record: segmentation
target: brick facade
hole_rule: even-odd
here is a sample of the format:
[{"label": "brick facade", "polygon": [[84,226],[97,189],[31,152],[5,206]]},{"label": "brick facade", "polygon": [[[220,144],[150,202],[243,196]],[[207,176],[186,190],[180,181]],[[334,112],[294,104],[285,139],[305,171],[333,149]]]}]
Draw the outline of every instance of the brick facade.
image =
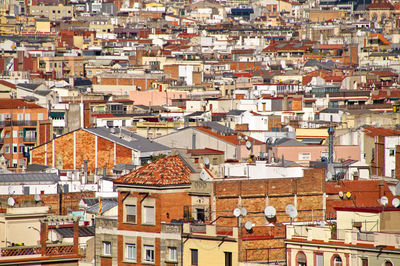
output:
[{"label": "brick facade", "polygon": [[[36,163],[51,166],[55,166],[61,169],[80,169],[84,164],[84,160],[88,160],[88,171],[93,174],[97,168],[99,169],[107,168],[108,171],[113,168],[115,164],[123,163],[132,164],[132,150],[128,148],[115,143],[111,141],[97,136],[91,133],[81,129],[77,130],[61,136],[43,145],[39,146],[32,150],[32,163]],[[96,137],[97,139],[97,155],[96,152]],[[53,145],[54,147],[54,156],[53,153]],[[97,160],[97,167],[96,166],[96,158]],[[53,157],[55,161],[53,164]],[[75,142],[76,144],[74,149]]]},{"label": "brick facade", "polygon": [[[285,228],[284,223],[290,222],[290,217],[285,213],[285,209],[288,204],[294,204],[298,211],[298,216],[294,221],[308,221],[324,219],[325,213],[323,201],[324,201],[325,183],[325,174],[323,169],[304,169],[304,178],[269,179],[257,180],[237,180],[217,182],[214,183],[215,203],[217,216],[222,216],[216,220],[217,225],[226,226],[237,226],[239,220],[241,227],[248,221],[255,224],[253,229],[250,232],[242,228],[241,233],[239,247],[239,255],[240,261],[281,261],[285,260],[285,252],[284,248]],[[264,215],[264,209],[268,204],[275,207],[277,214],[275,218],[268,221]],[[246,208],[248,215],[244,217],[237,218],[232,215],[233,210],[238,207],[242,207]],[[274,226],[269,227],[265,226],[270,222],[274,222]]]}]

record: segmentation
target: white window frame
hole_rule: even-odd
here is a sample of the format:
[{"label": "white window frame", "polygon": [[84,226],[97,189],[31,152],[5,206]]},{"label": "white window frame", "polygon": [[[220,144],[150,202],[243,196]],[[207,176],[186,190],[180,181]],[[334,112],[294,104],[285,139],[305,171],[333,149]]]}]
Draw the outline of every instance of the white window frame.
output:
[{"label": "white window frame", "polygon": [[103,255],[106,256],[111,256],[111,242],[107,241],[103,241]]},{"label": "white window frame", "polygon": [[[154,245],[144,245],[144,260],[145,262],[154,263],[155,261],[155,250]],[[148,255],[149,253],[149,257]]]},{"label": "white window frame", "polygon": [[[125,207],[126,211],[126,223],[131,223],[136,224],[137,222],[137,206],[133,204],[127,204],[125,205],[126,209]],[[128,208],[130,207],[134,207],[134,213],[135,211],[134,217],[135,215],[134,221],[129,221],[128,218]],[[133,216],[133,214],[130,215]]]},{"label": "white window frame", "polygon": [[[146,205],[144,206],[143,207],[143,224],[150,225],[155,225],[155,206],[152,206]],[[149,217],[151,211],[152,213],[152,218],[150,215]]]},{"label": "white window frame", "polygon": [[177,260],[177,247],[168,247],[168,255],[169,253],[168,257],[169,261],[176,262]]},{"label": "white window frame", "polygon": [[128,243],[126,243],[125,246],[125,250],[126,254],[125,255],[125,259],[128,261],[136,261],[137,257],[137,251],[136,244]]}]

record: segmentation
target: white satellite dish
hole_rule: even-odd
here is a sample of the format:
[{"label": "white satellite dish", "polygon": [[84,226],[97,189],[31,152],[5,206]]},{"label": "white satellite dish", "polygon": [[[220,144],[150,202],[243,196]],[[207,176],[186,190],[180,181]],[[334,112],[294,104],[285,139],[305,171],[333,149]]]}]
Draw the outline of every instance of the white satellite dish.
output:
[{"label": "white satellite dish", "polygon": [[287,216],[288,214],[290,218],[296,218],[298,214],[297,210],[295,206],[291,204],[288,204],[285,209],[285,210],[287,214]]},{"label": "white satellite dish", "polygon": [[267,206],[264,211],[265,216],[270,219],[276,216],[276,209],[272,206]]},{"label": "white satellite dish", "polygon": [[248,139],[248,136],[246,136],[248,135],[244,136],[244,138],[247,142]]},{"label": "white satellite dish", "polygon": [[388,198],[386,196],[382,196],[380,199],[380,204],[384,206],[386,206],[388,203]]},{"label": "white satellite dish", "polygon": [[7,202],[10,207],[11,205],[11,207],[15,205],[15,201],[14,198],[10,197],[9,197]]},{"label": "white satellite dish", "polygon": [[393,207],[398,208],[400,205],[400,200],[398,198],[394,198],[392,201],[392,203]]},{"label": "white satellite dish", "polygon": [[395,188],[395,192],[397,196],[400,196],[400,183],[398,183]]},{"label": "white satellite dish", "polygon": [[39,194],[35,194],[34,196],[34,200],[37,202],[41,201],[41,198]]},{"label": "white satellite dish", "polygon": [[245,144],[247,148],[247,149],[251,149],[252,145],[253,144],[249,141],[246,141],[246,144]]},{"label": "white satellite dish", "polygon": [[205,181],[207,181],[207,175],[205,170],[203,169],[200,173],[200,180]]},{"label": "white satellite dish", "polygon": [[233,212],[233,213],[235,217],[239,217],[241,214],[241,210],[239,208],[235,208]]},{"label": "white satellite dish", "polygon": [[247,215],[247,211],[246,208],[242,207],[244,208],[241,208],[241,214],[242,216],[246,216]]},{"label": "white satellite dish", "polygon": [[245,229],[249,231],[253,228],[255,224],[249,221],[247,221],[244,226],[245,226]]},{"label": "white satellite dish", "polygon": [[204,157],[203,159],[204,163],[206,166],[210,164],[210,162],[208,157]]}]

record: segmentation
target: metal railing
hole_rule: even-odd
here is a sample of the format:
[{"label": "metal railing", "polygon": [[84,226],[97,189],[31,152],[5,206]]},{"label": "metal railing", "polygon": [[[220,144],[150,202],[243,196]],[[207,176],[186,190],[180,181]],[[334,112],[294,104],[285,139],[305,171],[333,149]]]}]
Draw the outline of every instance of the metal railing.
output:
[{"label": "metal railing", "polygon": [[17,126],[35,126],[37,125],[37,121],[29,120],[10,120],[6,121],[0,121],[0,127]]}]

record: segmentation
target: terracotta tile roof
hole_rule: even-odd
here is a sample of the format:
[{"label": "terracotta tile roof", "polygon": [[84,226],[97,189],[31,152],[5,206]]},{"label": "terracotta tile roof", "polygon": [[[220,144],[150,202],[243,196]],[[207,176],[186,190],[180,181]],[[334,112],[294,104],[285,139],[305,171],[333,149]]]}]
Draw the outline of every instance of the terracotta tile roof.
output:
[{"label": "terracotta tile roof", "polygon": [[121,184],[134,184],[146,186],[164,186],[177,185],[190,184],[190,175],[192,171],[181,157],[174,155],[161,158],[151,163],[114,180],[114,183]]},{"label": "terracotta tile roof", "polygon": [[275,42],[271,43],[268,47],[264,48],[262,52],[269,52],[288,51],[306,51],[307,49],[311,49],[314,43],[313,41],[278,41],[280,42]]},{"label": "terracotta tile roof", "polygon": [[[345,180],[337,182],[326,182],[326,192],[328,196],[327,203],[327,208],[328,216],[336,215],[335,212],[335,208],[340,207],[358,207],[356,208],[365,207],[382,207],[378,201],[379,198],[384,195],[389,198],[389,203],[387,207],[391,207],[391,203],[394,197],[388,186],[386,182],[379,180],[356,180],[354,181]],[[346,196],[342,198],[337,196],[337,199],[331,197],[339,194],[340,190],[345,194],[350,191],[351,196],[348,200]]]},{"label": "terracotta tile roof", "polygon": [[378,76],[383,77],[396,77],[400,76],[396,73],[391,71],[374,71],[370,72]]},{"label": "terracotta tile roof", "polygon": [[318,49],[343,49],[343,44],[319,44],[318,47]]},{"label": "terracotta tile roof", "polygon": [[398,136],[400,135],[400,131],[386,128],[367,127],[364,128],[364,133],[368,136],[372,137],[379,136]]},{"label": "terracotta tile roof", "polygon": [[188,152],[189,153],[192,155],[209,155],[220,154],[224,154],[224,151],[215,150],[215,149],[206,148],[204,149],[189,149]]},{"label": "terracotta tile roof", "polygon": [[3,98],[5,99],[0,99],[0,109],[14,109],[23,107],[28,108],[32,108],[30,109],[36,108],[34,109],[38,108],[45,109],[45,108],[34,103],[28,102],[23,101],[25,100],[19,99],[7,99]]},{"label": "terracotta tile roof", "polygon": [[376,2],[372,3],[369,5],[367,7],[368,10],[373,9],[388,9],[393,10],[394,8],[394,7],[390,2],[386,1],[381,1],[383,2],[379,1],[380,2],[376,1],[374,1]]},{"label": "terracotta tile roof", "polygon": [[14,89],[16,88],[16,85],[4,80],[0,80],[0,84],[8,87]]},{"label": "terracotta tile roof", "polygon": [[[243,140],[239,142],[238,138],[236,134],[227,136],[224,136],[210,130],[204,127],[197,127],[195,128],[219,139],[230,143],[236,145],[245,145],[245,141]],[[257,145],[264,144],[264,143],[255,139],[251,137],[248,137],[248,141],[250,141],[254,143],[254,145]]]}]

